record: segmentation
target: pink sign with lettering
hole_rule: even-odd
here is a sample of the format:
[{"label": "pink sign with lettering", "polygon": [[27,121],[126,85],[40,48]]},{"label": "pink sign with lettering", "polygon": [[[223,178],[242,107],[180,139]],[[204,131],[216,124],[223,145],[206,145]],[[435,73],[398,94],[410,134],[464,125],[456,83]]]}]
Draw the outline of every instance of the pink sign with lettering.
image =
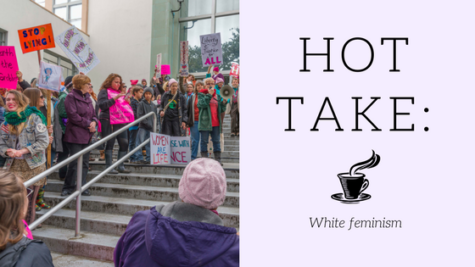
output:
[{"label": "pink sign with lettering", "polygon": [[0,46],[0,88],[15,89],[18,81],[18,79],[15,73],[19,70],[16,55],[14,46]]}]

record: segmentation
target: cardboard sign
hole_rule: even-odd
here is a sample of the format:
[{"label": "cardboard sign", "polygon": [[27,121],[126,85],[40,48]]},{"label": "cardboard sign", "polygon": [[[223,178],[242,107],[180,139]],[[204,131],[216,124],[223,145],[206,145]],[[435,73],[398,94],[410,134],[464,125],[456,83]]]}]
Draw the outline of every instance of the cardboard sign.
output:
[{"label": "cardboard sign", "polygon": [[60,92],[61,87],[61,83],[63,80],[62,72],[62,68],[59,66],[41,61],[40,64],[40,74],[38,80],[38,87],[42,89],[45,89],[53,91]]},{"label": "cardboard sign", "polygon": [[76,27],[73,26],[67,30],[56,37],[56,39],[60,47],[76,67],[79,71],[86,74],[96,66],[100,61],[87,43],[82,36]]},{"label": "cardboard sign", "polygon": [[186,77],[189,75],[188,64],[189,52],[188,41],[183,41],[181,42],[180,43],[180,76],[182,77]]},{"label": "cardboard sign", "polygon": [[202,61],[203,67],[207,67],[211,65],[223,65],[222,49],[220,33],[213,33],[215,34],[202,35],[200,36],[201,50]]},{"label": "cardboard sign", "polygon": [[174,164],[188,164],[191,160],[190,136],[186,137],[172,137],[170,138],[171,142],[171,163]]},{"label": "cardboard sign", "polygon": [[239,77],[240,67],[237,63],[233,62],[231,64],[232,66],[231,67],[230,76]]},{"label": "cardboard sign", "polygon": [[52,24],[47,24],[34,27],[18,30],[19,37],[22,50],[23,54],[31,52],[55,47],[55,42],[52,28]]},{"label": "cardboard sign", "polygon": [[162,57],[161,53],[159,54],[157,54],[156,67],[157,70],[156,71],[155,76],[156,78],[160,77],[161,69],[161,57]]},{"label": "cardboard sign", "polygon": [[151,155],[150,159],[151,161],[150,163],[154,165],[167,165],[171,163],[170,154],[171,151],[170,146],[170,136],[166,135],[159,134],[151,132],[150,135],[150,151]]},{"label": "cardboard sign", "polygon": [[14,46],[0,46],[0,88],[15,89],[18,81],[18,79],[15,73],[19,70],[16,55]]}]

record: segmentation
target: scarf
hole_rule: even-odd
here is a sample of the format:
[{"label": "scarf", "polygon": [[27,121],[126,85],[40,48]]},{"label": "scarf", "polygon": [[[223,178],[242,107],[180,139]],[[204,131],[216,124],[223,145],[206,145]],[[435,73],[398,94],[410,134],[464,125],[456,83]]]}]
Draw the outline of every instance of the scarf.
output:
[{"label": "scarf", "polygon": [[35,107],[28,106],[25,110],[20,113],[20,116],[18,116],[17,112],[7,112],[5,116],[5,121],[9,124],[15,126],[16,126],[22,123],[26,122],[27,118],[33,113],[39,116],[44,124],[46,125],[46,119],[42,112],[40,111]]}]

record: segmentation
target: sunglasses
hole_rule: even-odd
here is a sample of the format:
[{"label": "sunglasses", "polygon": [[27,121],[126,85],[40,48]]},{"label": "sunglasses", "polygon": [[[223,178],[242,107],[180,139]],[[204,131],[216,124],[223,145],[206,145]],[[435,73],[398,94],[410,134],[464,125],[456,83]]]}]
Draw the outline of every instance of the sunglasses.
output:
[{"label": "sunglasses", "polygon": [[35,191],[29,188],[26,188],[27,190],[27,197],[28,197]]},{"label": "sunglasses", "polygon": [[40,95],[40,99],[44,99],[44,98],[43,94],[41,97]]}]

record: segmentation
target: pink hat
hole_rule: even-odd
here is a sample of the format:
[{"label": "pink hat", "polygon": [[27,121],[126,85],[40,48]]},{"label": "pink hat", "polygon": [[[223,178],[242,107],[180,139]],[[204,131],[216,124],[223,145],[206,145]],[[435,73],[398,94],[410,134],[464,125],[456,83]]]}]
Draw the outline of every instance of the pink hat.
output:
[{"label": "pink hat", "polygon": [[136,85],[138,82],[138,80],[130,80],[132,86]]},{"label": "pink hat", "polygon": [[173,83],[177,83],[178,82],[174,79],[170,79],[168,82],[168,86],[170,87]]},{"label": "pink hat", "polygon": [[219,72],[219,67],[217,66],[213,68],[213,71]]},{"label": "pink hat", "polygon": [[227,184],[226,183],[226,178],[224,170],[221,166],[220,163],[212,159],[204,158],[200,158],[192,161],[185,169],[179,184],[179,197],[183,202],[209,209],[215,209],[224,203]]},{"label": "pink hat", "polygon": [[216,80],[216,84],[220,83],[224,83],[224,80],[221,78],[217,78]]}]

